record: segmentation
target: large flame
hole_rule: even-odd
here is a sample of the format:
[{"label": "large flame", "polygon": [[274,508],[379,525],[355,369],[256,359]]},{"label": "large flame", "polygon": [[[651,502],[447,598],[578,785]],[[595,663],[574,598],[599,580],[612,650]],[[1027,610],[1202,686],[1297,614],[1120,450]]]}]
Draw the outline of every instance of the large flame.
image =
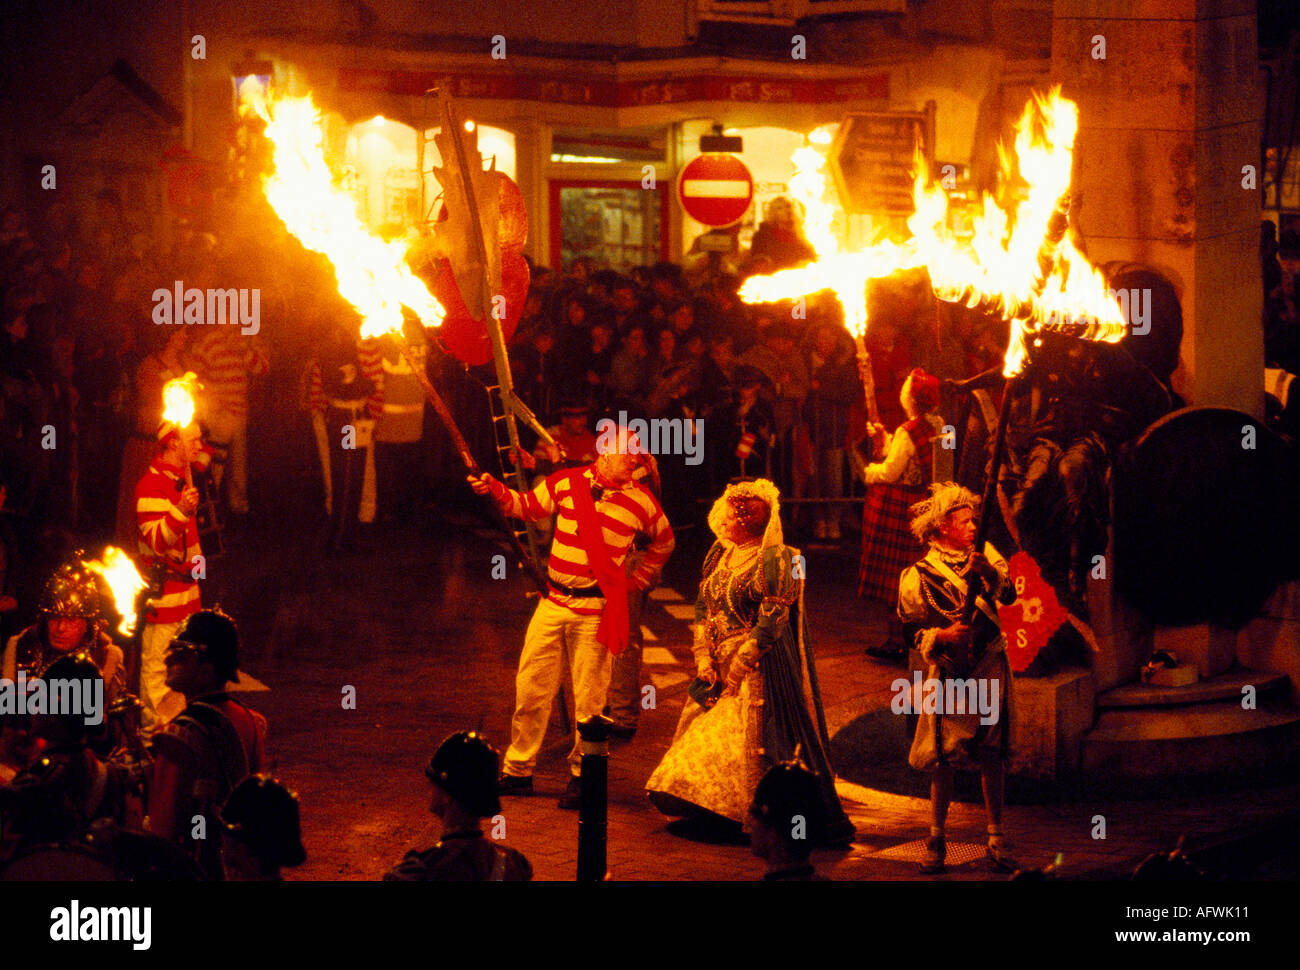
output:
[{"label": "large flame", "polygon": [[[847,328],[860,341],[867,329],[866,282],[914,267],[925,266],[937,297],[994,308],[1013,324],[1003,373],[1011,378],[1023,368],[1027,344],[1039,330],[1069,330],[1086,339],[1118,342],[1126,332],[1125,313],[1101,276],[1072,243],[1065,231],[1074,143],[1078,121],[1076,104],[1060,96],[1058,87],[1045,96],[1034,95],[1021,115],[1012,152],[1000,151],[1006,208],[986,194],[973,217],[973,235],[960,238],[949,229],[947,194],[940,185],[928,182],[925,160],[918,150],[914,192],[915,213],[907,220],[911,236],[904,242],[883,241],[852,253],[844,250],[832,229],[833,207],[826,201],[825,154],[812,146],[798,149],[792,159],[797,170],[790,189],[806,208],[805,233],[819,257],[807,266],[747,280],[740,292],[741,299],[751,303],[793,298],[826,289],[834,290],[843,307]],[[809,136],[812,145],[825,144],[826,138]]]},{"label": "large flame", "polygon": [[192,390],[197,379],[195,372],[187,372],[183,377],[167,381],[163,389],[163,400],[164,404],[163,421],[174,424],[179,430],[188,427],[194,419],[195,405]]},{"label": "large flame", "polygon": [[335,270],[339,292],[362,316],[361,336],[374,337],[387,332],[401,333],[403,305],[416,314],[426,326],[440,325],[445,315],[443,308],[405,262],[409,240],[386,241],[371,232],[358,218],[353,198],[339,185],[324,156],[321,116],[310,97],[265,97],[265,93],[253,88],[244,102],[267,123],[266,135],[273,145],[274,172],[264,182],[265,195],[290,232],[307,248],[327,256]]},{"label": "large flame", "polygon": [[123,618],[118,630],[124,635],[131,636],[137,621],[135,606],[136,596],[146,587],[146,583],[137,570],[129,556],[122,549],[108,545],[101,560],[83,561],[83,565],[103,577],[110,589],[118,612]]}]

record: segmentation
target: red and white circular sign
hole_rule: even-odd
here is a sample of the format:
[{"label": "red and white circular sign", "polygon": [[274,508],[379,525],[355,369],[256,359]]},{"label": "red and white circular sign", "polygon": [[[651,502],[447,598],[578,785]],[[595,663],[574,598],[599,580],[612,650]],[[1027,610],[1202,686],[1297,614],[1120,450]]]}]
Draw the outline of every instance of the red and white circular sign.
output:
[{"label": "red and white circular sign", "polygon": [[678,196],[685,213],[706,226],[719,227],[731,225],[743,217],[749,207],[753,197],[753,179],[748,169],[740,159],[731,154],[712,153],[699,156],[683,167],[678,178]]}]

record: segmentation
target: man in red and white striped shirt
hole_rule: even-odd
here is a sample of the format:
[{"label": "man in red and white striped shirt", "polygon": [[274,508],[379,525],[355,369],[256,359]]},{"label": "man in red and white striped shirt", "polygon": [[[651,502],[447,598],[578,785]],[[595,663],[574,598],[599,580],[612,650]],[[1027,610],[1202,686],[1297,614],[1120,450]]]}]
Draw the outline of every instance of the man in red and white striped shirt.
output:
[{"label": "man in red and white striped shirt", "polygon": [[[601,454],[593,465],[554,473],[526,495],[509,489],[489,474],[468,477],[476,494],[491,494],[505,514],[532,522],[558,514],[548,565],[549,595],[539,603],[527,630],[516,683],[517,696],[510,747],[505,754],[501,793],[524,794],[532,791],[532,775],[560,678],[562,650],[568,648],[575,696],[575,712],[578,722],[602,713],[611,677],[611,654],[620,652],[627,641],[627,586],[643,590],[654,582],[674,548],[673,532],[655,496],[632,477],[641,460],[638,439],[622,430],[616,446]],[[581,758],[577,738],[569,759],[571,778],[559,806],[576,809]],[[628,577],[622,565],[638,532],[647,534],[652,540],[639,567]]]},{"label": "man in red and white striped shirt", "polygon": [[[188,366],[197,372],[202,388],[199,418],[208,429],[211,441],[220,456],[213,469],[214,484],[220,489],[228,465],[229,481],[227,496],[229,511],[237,516],[249,512],[247,493],[247,444],[249,376],[264,376],[269,370],[268,359],[256,339],[244,336],[237,327],[213,326],[200,334],[190,347]],[[224,450],[224,462],[220,457]]]},{"label": "man in red and white striped shirt", "polygon": [[196,570],[200,548],[195,512],[199,503],[198,489],[186,484],[185,466],[198,460],[201,445],[195,424],[179,432],[169,423],[160,428],[160,451],[135,489],[139,542],[139,558],[148,571],[160,566],[164,573],[163,594],[146,616],[143,638],[139,695],[144,705],[143,718],[147,727],[157,728],[184,709],[184,697],[167,687],[164,658],[168,645],[185,620],[202,608]]}]

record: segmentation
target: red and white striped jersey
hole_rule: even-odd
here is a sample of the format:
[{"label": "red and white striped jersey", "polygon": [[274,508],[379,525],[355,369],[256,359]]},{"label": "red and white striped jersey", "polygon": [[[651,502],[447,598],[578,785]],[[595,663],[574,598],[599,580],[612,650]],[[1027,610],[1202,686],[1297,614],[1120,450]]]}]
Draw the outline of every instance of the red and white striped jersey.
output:
[{"label": "red and white striped jersey", "polygon": [[[607,487],[595,506],[605,540],[615,564],[622,566],[636,534],[642,532],[652,538],[645,557],[630,579],[631,588],[644,589],[652,584],[673,551],[675,540],[666,516],[650,491],[637,481],[617,489]],[[596,578],[583,545],[578,539],[573,500],[569,493],[572,471],[564,470],[551,475],[525,495],[499,484],[493,494],[504,513],[529,521],[536,521],[558,513],[548,565],[548,577],[553,581],[576,589],[596,585]],[[551,601],[579,614],[595,615],[602,613],[604,598],[569,597],[552,591]],[[577,473],[589,487],[594,487],[594,469],[590,466]]]},{"label": "red and white striped jersey", "polygon": [[260,376],[267,374],[269,362],[257,343],[241,335],[237,328],[217,327],[201,333],[190,349],[187,363],[197,374],[202,387],[202,399],[210,410],[245,417],[248,412],[248,375]]},{"label": "red and white striped jersey", "polygon": [[372,382],[374,390],[367,401],[367,409],[369,417],[378,420],[383,414],[385,376],[383,368],[383,351],[380,341],[374,338],[358,340],[358,357],[362,374]]},{"label": "red and white striped jersey", "polygon": [[177,505],[185,484],[180,468],[166,463],[158,456],[137,485],[135,491],[139,540],[139,554],[143,563],[150,567],[161,561],[167,565],[162,597],[147,616],[147,622],[164,624],[179,622],[201,609],[199,585],[192,577],[194,558],[201,553],[195,517],[184,514]]},{"label": "red and white striped jersey", "polygon": [[[382,416],[385,397],[382,347],[377,339],[369,338],[358,342],[358,356],[361,373],[371,381],[375,389],[368,398],[366,404],[368,416],[377,420]],[[328,398],[324,391],[320,362],[314,359],[310,362],[306,382],[306,404],[310,413],[323,414],[328,406]]]}]

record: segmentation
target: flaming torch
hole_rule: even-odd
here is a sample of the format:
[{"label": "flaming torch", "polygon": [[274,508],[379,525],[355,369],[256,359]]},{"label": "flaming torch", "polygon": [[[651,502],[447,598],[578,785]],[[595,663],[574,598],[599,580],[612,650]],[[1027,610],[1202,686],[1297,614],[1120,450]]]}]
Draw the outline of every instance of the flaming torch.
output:
[{"label": "flaming torch", "polygon": [[[385,240],[373,234],[358,218],[353,198],[339,185],[325,157],[320,113],[311,97],[269,96],[266,91],[251,89],[240,109],[255,113],[267,123],[265,134],[272,145],[273,172],[263,181],[267,200],[288,229],[306,248],[326,256],[334,268],[339,292],[363,318],[360,332],[363,339],[393,334],[409,364],[410,348],[403,331],[404,313],[411,313],[426,326],[440,326],[447,313],[406,260],[414,239]],[[432,407],[439,416],[466,468],[473,474],[482,473],[443,399],[429,380],[422,366],[410,365]],[[506,528],[516,552],[529,570],[542,595],[546,595],[545,582],[513,531]],[[467,177],[463,180],[468,190],[473,182]],[[543,439],[551,438],[538,424]],[[478,228],[477,214],[470,221]]]},{"label": "flaming torch", "polygon": [[[1125,314],[1103,278],[1068,238],[1071,170],[1078,119],[1076,104],[1060,96],[1059,86],[1046,95],[1035,94],[1020,116],[1013,151],[1000,150],[1002,180],[1021,189],[1003,208],[986,194],[973,218],[973,235],[958,239],[948,226],[948,194],[928,181],[923,157],[918,154],[913,196],[916,209],[907,224],[912,237],[901,243],[882,242],[856,252],[845,251],[832,231],[821,170],[826,160],[812,147],[798,150],[792,159],[797,169],[791,188],[804,202],[808,215],[804,228],[819,257],[803,267],[748,279],[738,294],[745,303],[769,302],[832,289],[843,305],[846,324],[858,344],[860,361],[865,362],[866,281],[924,265],[938,298],[997,309],[1012,326],[1003,372],[1007,380],[997,424],[994,450],[975,547],[982,550],[1005,449],[1007,409],[1016,378],[1024,371],[1028,354],[1042,331],[1067,331],[1083,339],[1118,343],[1127,331]],[[870,414],[874,415],[874,398],[868,367],[862,367]],[[968,622],[974,606],[973,587],[964,609]],[[815,131],[809,142],[826,143]]]},{"label": "flaming torch", "polygon": [[117,630],[124,636],[130,636],[134,633],[140,609],[137,599],[149,586],[139,573],[131,559],[123,550],[113,546],[107,546],[101,559],[81,562],[82,564],[103,578],[111,591],[115,607],[123,619]]},{"label": "flaming torch", "polygon": [[826,156],[820,146],[829,145],[831,138],[828,129],[820,128],[808,135],[810,144],[797,149],[791,158],[796,170],[790,182],[791,195],[800,202],[805,212],[804,233],[819,258],[805,266],[747,279],[737,294],[746,303],[761,303],[794,298],[826,290],[834,292],[843,310],[846,327],[854,340],[866,397],[868,416],[872,422],[880,422],[869,356],[865,344],[868,321],[867,286],[872,278],[884,277],[919,264],[919,259],[907,247],[888,241],[882,241],[859,251],[845,251],[833,229],[834,207],[827,201]]},{"label": "flaming torch", "polygon": [[116,610],[123,617],[117,631],[127,638],[128,653],[126,659],[129,685],[138,682],[144,624],[139,621],[140,615],[147,609],[151,594],[160,596],[161,578],[152,586],[141,576],[130,557],[122,550],[113,546],[107,546],[100,560],[83,561],[83,565],[103,577],[111,592]]},{"label": "flaming torch", "polygon": [[[194,372],[187,372],[184,376],[167,382],[163,389],[163,400],[164,404],[163,421],[172,424],[180,434],[193,423],[195,411],[195,404],[192,393],[197,384]],[[188,460],[184,464],[184,471],[187,487],[193,487],[192,471]]]}]

